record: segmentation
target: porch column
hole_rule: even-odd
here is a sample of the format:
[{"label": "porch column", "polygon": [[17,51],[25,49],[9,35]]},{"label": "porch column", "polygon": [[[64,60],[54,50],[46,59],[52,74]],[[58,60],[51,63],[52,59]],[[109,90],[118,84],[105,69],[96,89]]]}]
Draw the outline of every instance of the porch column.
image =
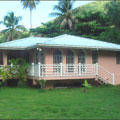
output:
[{"label": "porch column", "polygon": [[7,57],[7,51],[4,51],[3,54],[3,65],[5,65],[6,66],[8,62]]},{"label": "porch column", "polygon": [[52,66],[53,62],[53,53],[54,49],[50,48],[52,49],[45,49],[45,57],[44,55],[45,60],[45,64],[51,64]]},{"label": "porch column", "polygon": [[38,51],[38,57],[37,55],[38,63],[40,63],[40,52],[42,51]]},{"label": "porch column", "polygon": [[64,49],[63,50],[63,64],[66,64],[66,51],[68,50]]},{"label": "porch column", "polygon": [[74,55],[75,59],[74,63],[77,64],[78,64],[78,51],[77,50],[73,50],[75,51]]}]

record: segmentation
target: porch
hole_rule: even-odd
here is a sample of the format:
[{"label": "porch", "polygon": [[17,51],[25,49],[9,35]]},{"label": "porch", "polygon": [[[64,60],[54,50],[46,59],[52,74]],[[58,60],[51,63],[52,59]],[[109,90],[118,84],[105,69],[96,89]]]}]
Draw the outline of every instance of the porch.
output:
[{"label": "porch", "polygon": [[[115,82],[116,76],[112,73],[115,73],[110,69],[107,68],[109,67],[105,67],[104,60],[100,58],[102,57],[100,55],[103,54],[101,51],[93,51],[89,50],[77,49],[72,50],[70,49],[64,49],[48,48],[44,48],[40,49],[34,49],[26,51],[4,51],[3,54],[3,65],[0,66],[3,67],[7,65],[8,65],[8,60],[12,58],[25,58],[27,62],[31,63],[31,65],[28,69],[28,78],[35,80],[39,80],[43,79],[48,80],[62,80],[89,79],[95,79],[99,81],[99,80],[105,83],[114,84],[115,84],[114,80]],[[98,60],[98,52],[99,52],[99,63]]]},{"label": "porch", "polygon": [[110,84],[114,84],[114,74],[113,74],[106,70],[101,66],[96,63],[97,64],[80,64],[82,63],[76,64],[62,64],[64,63],[56,64],[42,64],[40,63],[36,64],[32,63],[32,64],[28,70],[28,74],[29,78],[36,80],[42,80],[40,79],[49,80],[69,80],[86,79],[92,79],[99,80],[105,83]]}]

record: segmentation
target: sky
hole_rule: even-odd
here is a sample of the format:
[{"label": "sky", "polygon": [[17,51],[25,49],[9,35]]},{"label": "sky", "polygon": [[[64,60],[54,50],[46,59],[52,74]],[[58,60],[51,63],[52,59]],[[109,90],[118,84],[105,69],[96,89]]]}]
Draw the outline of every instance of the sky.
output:
[{"label": "sky", "polygon": [[[15,16],[21,16],[22,18],[22,19],[19,24],[22,25],[24,25],[28,30],[30,27],[30,13],[29,9],[23,9],[23,7],[20,1],[0,1],[0,21],[3,21],[4,16],[7,15],[8,12],[14,12],[15,14]],[[32,20],[32,24],[33,28],[35,28],[41,25],[41,23],[44,23],[51,20],[55,18],[56,17],[50,17],[49,14],[50,13],[54,12],[53,7],[55,5],[57,5],[58,1],[54,1],[50,0],[52,1],[41,1],[39,5],[37,5],[36,10],[33,10]],[[74,7],[72,8],[75,8],[93,1],[77,1],[74,3]],[[5,28],[5,26],[1,25],[0,26],[0,30],[6,29]]]}]

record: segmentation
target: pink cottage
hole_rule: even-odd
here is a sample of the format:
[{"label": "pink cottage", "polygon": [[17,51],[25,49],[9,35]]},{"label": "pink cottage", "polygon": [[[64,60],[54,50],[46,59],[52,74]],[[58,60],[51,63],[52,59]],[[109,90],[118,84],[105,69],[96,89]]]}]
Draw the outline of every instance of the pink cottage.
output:
[{"label": "pink cottage", "polygon": [[120,45],[96,40],[69,35],[65,34],[57,37],[52,38],[32,37],[16,40],[0,44],[0,54],[1,52],[0,62],[1,66],[5,66],[8,65],[8,59],[21,57],[22,58],[26,59],[30,64],[31,62],[31,67],[29,72],[28,75],[28,79],[32,79],[33,80],[33,84],[36,84],[36,81],[39,80],[43,79],[47,80],[47,87],[52,88],[56,82],[60,81],[58,82],[68,81],[66,82],[72,81],[76,81],[76,80],[80,81],[86,78],[89,82],[89,79],[95,80],[99,80],[105,83],[111,84],[115,85],[120,84]]}]

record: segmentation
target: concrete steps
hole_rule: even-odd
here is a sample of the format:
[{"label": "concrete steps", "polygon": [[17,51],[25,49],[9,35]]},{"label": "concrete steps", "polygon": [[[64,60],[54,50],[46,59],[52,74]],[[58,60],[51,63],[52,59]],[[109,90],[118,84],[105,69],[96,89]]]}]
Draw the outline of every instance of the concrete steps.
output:
[{"label": "concrete steps", "polygon": [[106,80],[98,75],[97,74],[95,81],[96,81],[101,84],[107,84],[108,83],[107,80]]}]

